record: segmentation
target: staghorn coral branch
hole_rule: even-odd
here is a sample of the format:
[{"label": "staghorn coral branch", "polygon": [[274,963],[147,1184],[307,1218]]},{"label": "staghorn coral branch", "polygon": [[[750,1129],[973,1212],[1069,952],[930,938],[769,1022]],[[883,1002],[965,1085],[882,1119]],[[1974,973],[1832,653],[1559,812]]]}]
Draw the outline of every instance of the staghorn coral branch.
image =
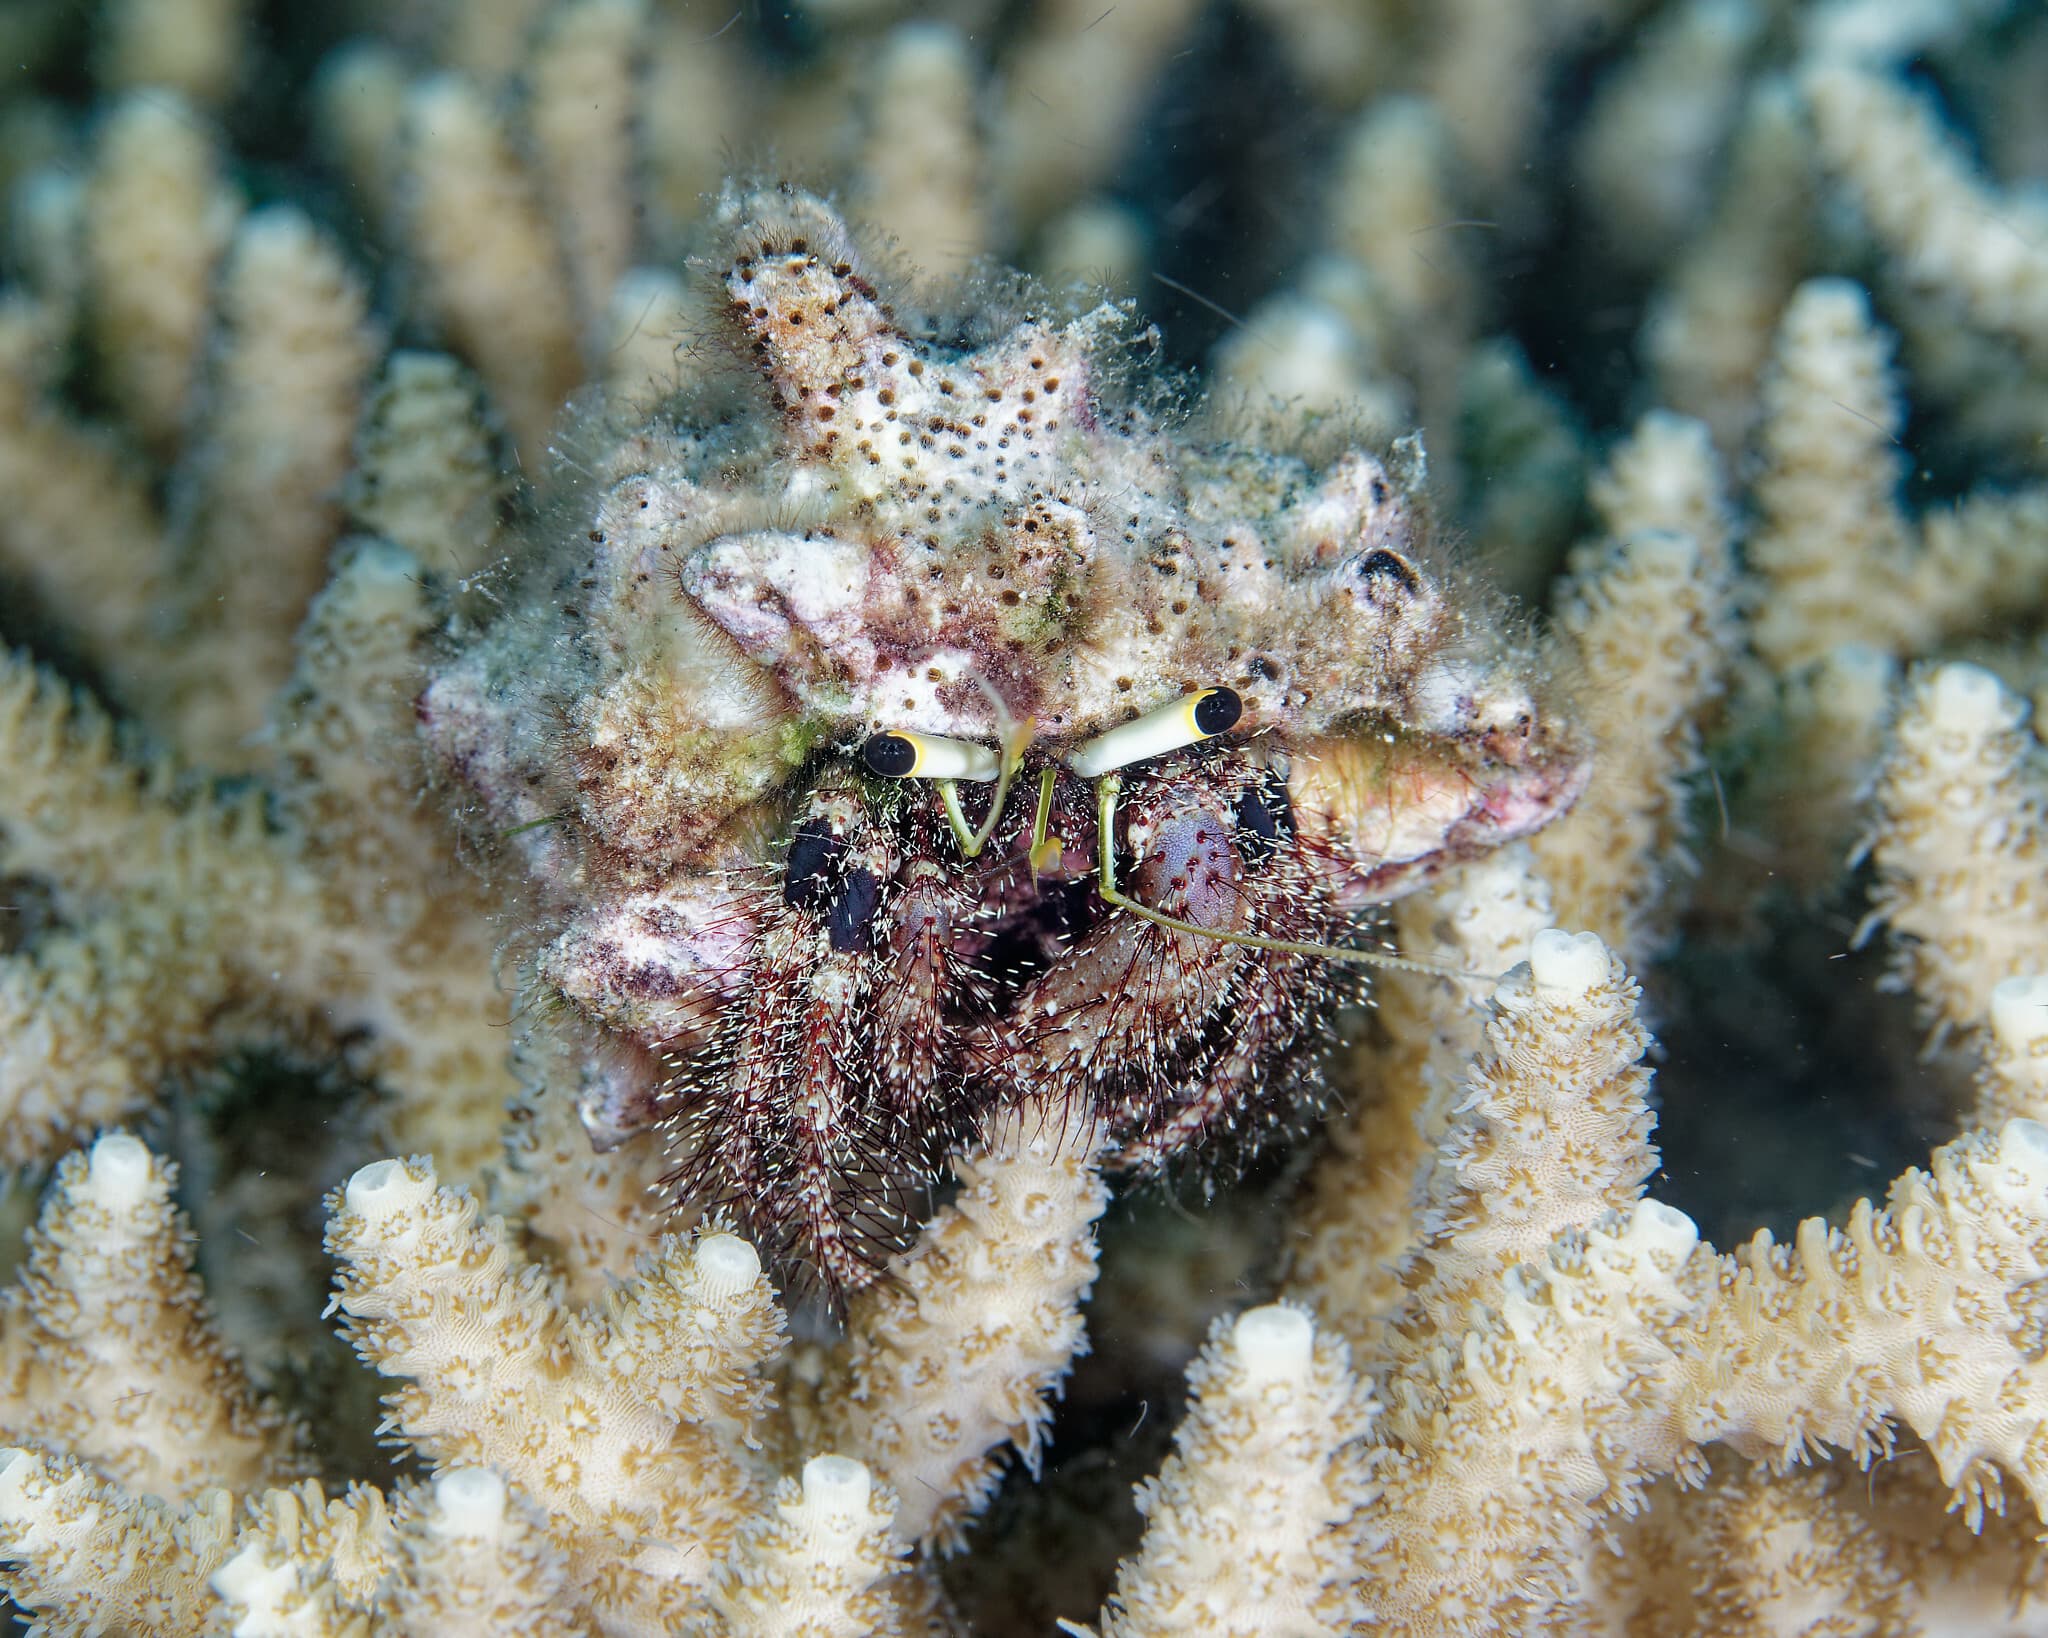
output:
[{"label": "staghorn coral branch", "polygon": [[567,1605],[568,1557],[548,1534],[546,1514],[490,1468],[447,1469],[426,1486],[410,1491],[393,1520],[394,1556],[401,1568],[388,1581],[381,1601],[396,1633],[413,1638],[457,1631],[483,1638],[515,1638],[539,1630],[569,1634],[593,1632]]},{"label": "staghorn coral branch", "polygon": [[220,792],[178,778],[164,760],[136,765],[117,756],[113,724],[102,711],[15,656],[0,656],[0,759],[19,774],[0,789],[0,869],[45,878],[68,926],[0,959],[0,1017],[14,1026],[0,1042],[10,1072],[0,1088],[20,1112],[0,1144],[17,1162],[49,1154],[64,1133],[130,1116],[149,1101],[163,1075],[232,1040],[298,1039],[316,1018],[338,1036],[367,1029],[358,1062],[394,1092],[393,1134],[439,1147],[448,1165],[468,1172],[496,1153],[495,1122],[513,1088],[502,1066],[504,1012],[490,972],[494,942],[480,886],[439,861],[446,830],[416,799],[418,773],[403,755],[431,617],[413,560],[395,548],[369,541],[346,553],[299,638],[299,666],[280,711],[277,788]]},{"label": "staghorn coral branch", "polygon": [[[1472,1059],[1485,1045],[1487,984],[1470,979],[1451,981],[1393,972],[1377,992],[1377,1012],[1387,1042],[1358,1052],[1355,1077],[1375,1094],[1351,1119],[1332,1122],[1328,1149],[1311,1176],[1288,1252],[1287,1291],[1316,1308],[1319,1323],[1338,1329],[1358,1349],[1402,1298],[1401,1266],[1420,1236],[1417,1208],[1436,1171],[1440,1148]],[[1395,913],[1399,947],[1466,974],[1505,972],[1554,921],[1548,885],[1535,874],[1526,844],[1462,870],[1436,893],[1404,901]]]},{"label": "staghorn coral branch", "polygon": [[1880,876],[1863,934],[1883,922],[1897,940],[1899,982],[1912,987],[1939,1031],[1979,1032],[1990,1019],[1994,990],[2005,979],[2048,970],[2048,933],[2041,916],[2048,899],[2048,841],[2048,785],[2044,785],[2038,745],[2026,726],[2027,707],[1986,670],[1954,663],[1914,679],[1901,706],[1877,783],[1869,848]]},{"label": "staghorn coral branch", "polygon": [[1080,1306],[1096,1275],[1095,1223],[1108,1201],[1095,1165],[1105,1135],[1080,1108],[1027,1103],[1000,1116],[983,1145],[954,1163],[964,1188],[884,1282],[868,1289],[852,1306],[843,1380],[821,1405],[823,1428],[839,1449],[857,1454],[898,1495],[897,1531],[922,1547],[958,1547],[966,1521],[985,1506],[999,1479],[1004,1448],[1012,1447],[1035,1473],[1050,1414],[1047,1401],[1086,1344]]},{"label": "staghorn coral branch", "polygon": [[2048,203],[2035,191],[1999,192],[1980,179],[1925,97],[1857,66],[1834,60],[1811,70],[1804,82],[1822,158],[1843,180],[1909,284],[1954,306],[1972,323],[2014,340],[2038,361],[2048,354]]},{"label": "staghorn coral branch", "polygon": [[905,1549],[890,1531],[895,1511],[893,1496],[876,1488],[862,1463],[828,1454],[806,1461],[799,1481],[782,1480],[768,1509],[745,1526],[711,1596],[731,1638],[889,1638],[911,1631],[890,1592],[890,1579]]},{"label": "staghorn coral branch", "polygon": [[218,1334],[190,1266],[191,1236],[183,1214],[170,1202],[177,1171],[125,1133],[111,1133],[61,1162],[38,1224],[30,1235],[22,1278],[0,1296],[0,1437],[76,1454],[108,1479],[180,1504],[215,1486],[241,1491],[298,1477],[309,1465],[302,1431],[255,1390]]},{"label": "staghorn coral branch", "polygon": [[150,719],[172,727],[185,755],[217,769],[248,766],[271,701],[293,669],[293,635],[327,576],[327,557],[342,525],[337,493],[347,470],[362,398],[380,341],[367,316],[368,292],[339,250],[304,214],[289,206],[270,206],[245,216],[226,252],[219,276],[217,329],[204,390],[204,431],[178,477],[190,494],[173,586],[176,636],[166,682],[171,698],[153,702]]},{"label": "staghorn coral branch", "polygon": [[1587,712],[1599,746],[1593,780],[1572,813],[1534,839],[1535,858],[1554,888],[1562,921],[1598,932],[1629,960],[1641,963],[1670,941],[1676,906],[1675,879],[1691,871],[1686,818],[1688,787],[1704,767],[1700,724],[1724,691],[1738,643],[1729,508],[1705,425],[1660,413],[1646,417],[1593,484],[1593,500],[1616,537],[1575,552],[1559,597],[1558,624],[1583,667],[1594,703]]},{"label": "staghorn coral branch", "polygon": [[[366,1166],[333,1199],[328,1244],[341,1266],[334,1305],[357,1352],[380,1373],[406,1380],[388,1399],[388,1423],[439,1467],[489,1465],[526,1490],[548,1514],[554,1539],[566,1555],[576,1605],[610,1631],[659,1632],[703,1609],[710,1577],[763,1486],[749,1446],[766,1392],[751,1373],[781,1346],[781,1319],[753,1249],[729,1234],[667,1240],[634,1281],[593,1311],[566,1312],[541,1268],[518,1260],[501,1219],[482,1221],[467,1191],[439,1187],[431,1164],[417,1158]],[[630,1556],[618,1554],[621,1533],[648,1544]]]},{"label": "staghorn coral branch", "polygon": [[2018,1479],[2039,1513],[2048,1518],[2048,1391],[2041,1357],[2042,1303],[2038,1282],[2048,1275],[2048,1126],[2016,1119],[1995,1133],[1973,1131],[1934,1152],[1927,1171],[1909,1170],[1894,1182],[1885,1209],[1859,1200],[1842,1229],[1808,1218],[1789,1245],[1776,1245],[1767,1231],[1726,1259],[1711,1301],[1677,1338],[1675,1422],[1689,1440],[1728,1442],[1740,1453],[1789,1466],[1819,1442],[1841,1447],[1863,1460],[1890,1447],[1894,1418],[1920,1436],[1973,1530],[1987,1507],[2002,1511],[2001,1473]]},{"label": "staghorn coral branch", "polygon": [[133,1501],[78,1460],[11,1446],[0,1450],[0,1558],[13,1566],[4,1579],[8,1593],[19,1605],[37,1611],[50,1638],[84,1638],[110,1631],[157,1634],[164,1638],[199,1638],[210,1630],[215,1609],[206,1578],[225,1560],[233,1536],[232,1503],[227,1491],[208,1491],[188,1508],[173,1508],[152,1498]]},{"label": "staghorn coral branch", "polygon": [[1149,1521],[1142,1547],[1123,1566],[1100,1628],[1105,1638],[1163,1638],[1170,1634],[1316,1637],[1339,1632],[1344,1571],[1335,1531],[1357,1504],[1340,1477],[1336,1452],[1368,1427],[1373,1406],[1349,1370],[1344,1344],[1318,1332],[1303,1309],[1274,1304],[1218,1321],[1202,1354],[1188,1372],[1191,1406],[1176,1434],[1174,1455],[1138,1492],[1138,1509]]}]

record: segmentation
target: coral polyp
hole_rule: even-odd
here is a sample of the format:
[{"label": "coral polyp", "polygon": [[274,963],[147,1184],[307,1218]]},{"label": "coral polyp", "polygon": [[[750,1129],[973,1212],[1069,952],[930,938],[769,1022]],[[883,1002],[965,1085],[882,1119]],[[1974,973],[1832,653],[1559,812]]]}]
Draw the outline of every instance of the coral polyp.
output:
[{"label": "coral polyp", "polygon": [[788,1271],[853,1290],[906,1238],[920,1186],[953,1142],[1029,1090],[1087,1101],[1124,1166],[1150,1169],[1222,1140],[1252,1141],[1309,1088],[1336,988],[1323,948],[1353,940],[1370,908],[1542,824],[1569,806],[1585,778],[1584,748],[1533,682],[1534,666],[1434,561],[1413,450],[1387,461],[1354,449],[1327,463],[1202,442],[1105,386],[1129,323],[1114,305],[1062,319],[1031,311],[979,351],[950,350],[914,337],[877,291],[839,218],[816,198],[785,188],[726,196],[728,319],[757,362],[771,416],[740,428],[662,420],[614,442],[592,507],[497,620],[439,668],[419,707],[428,737],[522,860],[554,929],[530,965],[534,991],[584,1044],[583,1118],[600,1144],[664,1126],[681,1195],[732,1210]]}]

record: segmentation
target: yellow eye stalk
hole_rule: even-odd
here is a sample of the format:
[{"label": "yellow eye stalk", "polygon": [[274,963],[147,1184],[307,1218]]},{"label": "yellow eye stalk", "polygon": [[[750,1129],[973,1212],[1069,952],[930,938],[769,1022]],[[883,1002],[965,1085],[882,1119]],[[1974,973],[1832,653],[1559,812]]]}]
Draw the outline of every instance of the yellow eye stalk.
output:
[{"label": "yellow eye stalk", "polygon": [[862,760],[869,771],[879,776],[897,779],[917,778],[979,782],[996,781],[1002,770],[997,752],[981,744],[904,731],[888,731],[869,738],[862,747]]},{"label": "yellow eye stalk", "polygon": [[1223,734],[1239,722],[1243,709],[1240,695],[1226,687],[1212,687],[1192,693],[1088,740],[1068,753],[1065,760],[1070,768],[1084,779],[1095,779],[1136,762],[1163,755]]}]

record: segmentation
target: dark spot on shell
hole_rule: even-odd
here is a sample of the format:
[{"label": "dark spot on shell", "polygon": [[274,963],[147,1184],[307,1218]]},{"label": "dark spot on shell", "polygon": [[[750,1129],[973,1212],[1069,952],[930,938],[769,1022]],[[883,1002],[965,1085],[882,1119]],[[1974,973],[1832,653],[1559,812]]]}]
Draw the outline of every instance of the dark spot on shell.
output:
[{"label": "dark spot on shell", "polygon": [[1358,561],[1355,572],[1375,599],[1396,597],[1412,598],[1420,594],[1421,587],[1419,576],[1408,562],[1398,554],[1384,548],[1375,548]]}]

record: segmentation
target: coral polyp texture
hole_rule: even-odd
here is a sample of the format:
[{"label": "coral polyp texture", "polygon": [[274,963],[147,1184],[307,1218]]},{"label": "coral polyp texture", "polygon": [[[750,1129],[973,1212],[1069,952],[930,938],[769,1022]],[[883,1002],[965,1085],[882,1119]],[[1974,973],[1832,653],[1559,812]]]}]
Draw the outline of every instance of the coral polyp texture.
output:
[{"label": "coral polyp texture", "polygon": [[[1539,827],[1569,806],[1584,782],[1585,750],[1519,650],[1446,574],[1430,540],[1415,472],[1354,449],[1324,464],[1201,442],[1108,386],[1131,326],[1111,304],[1065,319],[1032,310],[976,351],[939,348],[897,323],[836,213],[787,187],[727,194],[722,205],[729,321],[758,363],[767,416],[755,427],[658,420],[611,451],[599,492],[505,614],[435,672],[419,703],[425,736],[515,847],[561,928],[535,960],[539,995],[593,1028],[584,1118],[603,1141],[657,1122],[670,1129],[685,1197],[733,1210],[762,1241],[838,1290],[859,1286],[912,1225],[902,1205],[959,1137],[1028,1093],[1082,1100],[1104,1121],[1119,1164],[1152,1167],[1276,1124],[1310,1084],[1337,985],[1316,945],[1353,938],[1359,913]],[[1119,912],[1111,886],[1180,925]]]}]

